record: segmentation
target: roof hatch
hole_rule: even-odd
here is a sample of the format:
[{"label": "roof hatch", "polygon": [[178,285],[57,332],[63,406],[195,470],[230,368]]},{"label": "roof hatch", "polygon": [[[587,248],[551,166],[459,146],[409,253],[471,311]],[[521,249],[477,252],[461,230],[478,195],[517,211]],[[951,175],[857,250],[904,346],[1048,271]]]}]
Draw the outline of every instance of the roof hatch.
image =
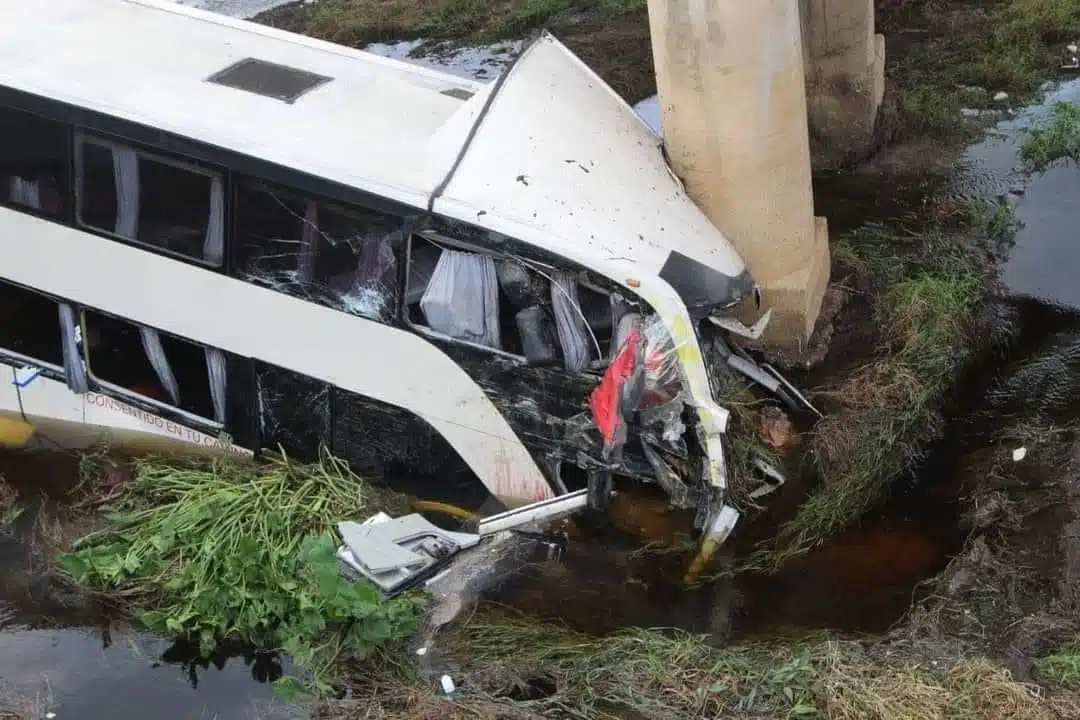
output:
[{"label": "roof hatch", "polygon": [[254,58],[247,58],[231,65],[207,78],[208,82],[250,92],[287,103],[292,103],[309,91],[332,80],[334,78]]},{"label": "roof hatch", "polygon": [[475,94],[468,90],[461,88],[449,88],[441,91],[441,94],[461,100],[468,100]]}]

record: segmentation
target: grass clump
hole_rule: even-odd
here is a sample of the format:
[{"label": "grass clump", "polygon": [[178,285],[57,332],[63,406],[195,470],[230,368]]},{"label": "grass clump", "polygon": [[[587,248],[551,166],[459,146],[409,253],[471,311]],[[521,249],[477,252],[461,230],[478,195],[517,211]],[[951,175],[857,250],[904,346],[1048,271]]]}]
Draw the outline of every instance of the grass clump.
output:
[{"label": "grass clump", "polygon": [[[170,637],[182,636],[197,640],[202,654],[209,657],[222,641],[237,639],[263,650],[283,651],[311,675],[307,688],[321,694],[330,691],[339,659],[362,659],[413,631],[422,605],[417,597],[403,596],[383,602],[373,584],[346,582],[340,575],[331,523],[372,513],[379,498],[350,472],[346,463],[324,452],[318,465],[299,465],[280,458],[262,466],[235,460],[187,461],[153,458],[133,460],[133,473],[112,505],[102,507],[109,526],[76,542],[72,552],[59,558],[60,566],[78,582],[107,590],[131,603],[138,619],[151,631]],[[282,681],[281,689],[299,689],[296,679]]]},{"label": "grass clump", "polygon": [[[1080,35],[1080,0],[1001,0],[991,4],[926,2],[919,7],[895,13],[897,26],[926,25],[935,39],[931,40],[926,54],[892,58],[899,90],[898,103],[902,128],[917,135],[954,136],[965,127],[960,108],[990,108],[1004,106],[993,98],[998,91],[1009,92],[1008,105],[1024,104],[1034,98],[1043,79],[1057,71],[1063,46]],[[911,12],[917,12],[922,21],[913,20]]]},{"label": "grass clump", "polygon": [[580,634],[562,626],[486,615],[452,629],[444,649],[456,666],[460,689],[451,700],[441,699],[404,677],[365,679],[337,717],[406,718],[410,717],[469,718],[638,718],[646,720],[677,718],[828,718],[838,720],[892,720],[896,718],[975,720],[1008,718],[1042,720],[1071,716],[1032,685],[1016,682],[1005,669],[981,658],[942,665],[936,672],[902,653],[890,653],[887,647],[868,648],[857,642],[815,636],[719,648],[709,644],[707,638],[680,632],[634,629],[603,637]]},{"label": "grass clump", "polygon": [[25,512],[25,508],[20,501],[18,491],[5,480],[3,476],[0,476],[0,535],[8,535],[13,532],[17,521]]},{"label": "grass clump", "polygon": [[[938,427],[938,407],[971,354],[969,325],[975,309],[986,293],[985,274],[959,240],[933,242],[929,236],[873,222],[838,243],[834,256],[854,270],[864,291],[871,296],[881,344],[874,358],[846,374],[838,383],[816,394],[832,407],[812,431],[811,442],[820,483],[773,538],[749,554],[735,570],[774,571],[788,559],[804,553],[852,523],[885,498],[894,479],[911,468]],[[1005,221],[995,220],[977,231],[983,233]]]},{"label": "grass clump", "polygon": [[525,686],[547,686],[545,696],[523,703],[528,709],[547,716],[568,717],[625,717],[626,709],[643,718],[695,717],[729,717],[733,714],[764,714],[775,717],[809,717],[815,715],[811,686],[813,668],[809,646],[792,643],[788,647],[752,645],[720,650],[706,643],[706,638],[679,632],[633,629],[602,638],[583,634],[559,626],[516,619],[502,619],[495,622],[471,622],[460,630],[461,655],[468,657],[465,672],[474,685],[490,695],[514,696]]},{"label": "grass clump", "polygon": [[1039,659],[1035,663],[1035,672],[1041,680],[1048,681],[1057,686],[1073,690],[1080,689],[1080,646],[1073,646]]},{"label": "grass clump", "polygon": [[801,553],[849,524],[886,496],[893,478],[912,464],[937,425],[937,406],[968,357],[966,323],[983,293],[983,279],[975,273],[954,276],[921,275],[896,283],[879,301],[877,314],[891,352],[856,371],[833,395],[844,407],[821,421],[814,433],[814,446],[823,484],[800,508],[795,518],[782,529],[779,538],[787,553]]},{"label": "grass clump", "polygon": [[1059,160],[1070,160],[1080,163],[1080,106],[1074,103],[1060,102],[1054,105],[1047,123],[1027,131],[1021,150],[1021,155],[1029,171],[1042,172]]}]

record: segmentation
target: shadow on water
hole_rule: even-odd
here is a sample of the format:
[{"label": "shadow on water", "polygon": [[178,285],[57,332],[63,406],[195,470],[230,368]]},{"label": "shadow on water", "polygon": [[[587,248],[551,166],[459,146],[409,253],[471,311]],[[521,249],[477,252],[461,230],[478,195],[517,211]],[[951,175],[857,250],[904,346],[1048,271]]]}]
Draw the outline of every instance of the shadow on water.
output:
[{"label": "shadow on water", "polygon": [[50,542],[65,543],[82,531],[59,520],[66,501],[65,493],[77,476],[77,464],[72,456],[55,453],[0,452],[0,473],[17,491],[26,511],[8,531],[0,535],[0,711],[10,711],[25,719],[44,717],[48,711],[62,717],[92,720],[121,717],[184,720],[219,718],[269,718],[293,716],[273,698],[269,683],[282,675],[282,662],[273,657],[248,653],[239,648],[224,649],[208,660],[197,660],[197,649],[182,643],[171,643],[126,627],[110,610],[67,585],[49,571]]}]

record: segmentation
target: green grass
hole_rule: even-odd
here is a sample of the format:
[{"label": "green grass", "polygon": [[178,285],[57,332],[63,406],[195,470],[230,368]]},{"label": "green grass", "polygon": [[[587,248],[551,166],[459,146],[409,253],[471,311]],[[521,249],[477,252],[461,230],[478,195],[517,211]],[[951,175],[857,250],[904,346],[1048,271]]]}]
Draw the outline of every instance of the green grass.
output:
[{"label": "green grass", "polygon": [[978,658],[955,662],[938,660],[936,672],[902,652],[870,651],[857,642],[812,636],[720,648],[710,645],[706,637],[671,631],[633,629],[605,637],[584,635],[550,623],[483,616],[444,634],[442,650],[453,665],[460,689],[452,699],[439,698],[431,690],[402,674],[360,678],[352,699],[342,704],[338,716],[399,719],[422,717],[539,720],[543,718],[666,720],[673,718],[828,718],[832,720],[894,720],[898,718],[969,720],[1001,719],[1049,720],[1065,716],[1033,686],[1015,682],[1004,668]]},{"label": "green grass", "polygon": [[746,646],[721,650],[709,645],[706,638],[684,633],[637,629],[599,638],[555,626],[522,620],[503,619],[497,622],[473,622],[464,627],[459,641],[463,652],[468,654],[466,673],[475,675],[481,686],[504,677],[504,672],[518,679],[549,678],[554,682],[554,693],[532,703],[534,709],[561,717],[601,717],[615,708],[629,709],[644,717],[724,717],[726,713],[753,713],[779,717],[809,717],[817,714],[812,701],[811,680],[812,666],[809,646],[793,643],[788,646]]},{"label": "green grass", "polygon": [[[102,508],[109,526],[76,542],[72,552],[59,558],[60,566],[78,583],[98,587],[130,603],[139,621],[150,630],[168,637],[184,636],[198,641],[202,654],[210,655],[221,641],[237,639],[263,650],[281,650],[309,674],[309,688],[319,694],[330,691],[340,659],[362,659],[412,632],[423,604],[413,595],[382,602],[373,584],[347,582],[340,577],[330,525],[338,520],[362,518],[387,504],[349,471],[347,464],[324,453],[320,464],[306,466],[279,459],[262,466],[230,459],[195,464],[160,458],[134,460],[134,472],[114,506]],[[281,687],[296,690],[298,681],[289,678]]]},{"label": "green grass", "polygon": [[617,18],[635,13],[643,13],[646,6],[644,0],[433,0],[426,2],[411,0],[321,0],[310,7],[300,9],[299,28],[306,34],[348,45],[362,45],[372,41],[396,40],[422,37],[435,40],[486,41],[520,38],[563,17],[600,20]]},{"label": "green grass", "polygon": [[[959,109],[1016,106],[1035,99],[1043,79],[1056,71],[1061,47],[1080,36],[1080,0],[999,0],[993,4],[957,3],[927,3],[926,17],[937,40],[927,56],[889,57],[894,66],[899,93],[899,108],[902,127],[916,135],[953,136],[965,126]],[[997,91],[1006,91],[1011,97],[1004,103],[992,100]],[[984,88],[982,93],[963,92],[962,86]]]},{"label": "green grass", "polygon": [[1035,666],[1036,675],[1042,680],[1050,682],[1057,686],[1069,689],[1080,689],[1080,646],[1064,649],[1036,661]]},{"label": "green grass", "polygon": [[1034,172],[1042,172],[1060,160],[1070,160],[1080,163],[1080,104],[1061,102],[1055,104],[1047,122],[1026,131],[1021,151],[1021,155],[1028,170]]},{"label": "green grass", "polygon": [[[886,498],[894,478],[911,469],[939,426],[938,409],[972,352],[970,320],[987,291],[985,269],[963,238],[933,228],[919,232],[873,221],[835,243],[834,257],[855,272],[864,291],[871,295],[881,343],[873,357],[815,395],[825,404],[826,417],[815,425],[811,440],[820,482],[772,540],[762,544],[729,571],[775,571],[789,558],[805,553],[848,526]],[[959,214],[966,231],[984,240],[1007,236],[1013,226],[1011,211],[973,205]]]}]

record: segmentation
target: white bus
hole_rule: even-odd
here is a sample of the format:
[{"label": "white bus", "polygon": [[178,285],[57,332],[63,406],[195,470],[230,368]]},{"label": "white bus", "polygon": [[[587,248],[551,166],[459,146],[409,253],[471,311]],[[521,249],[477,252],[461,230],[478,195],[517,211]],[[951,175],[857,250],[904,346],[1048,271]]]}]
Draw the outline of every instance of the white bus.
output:
[{"label": "white bus", "polygon": [[737,252],[688,197],[664,160],[658,137],[592,72],[548,34],[529,46],[496,82],[483,84],[257,25],[153,0],[4,0],[0,28],[0,364],[0,435],[9,444],[50,443],[73,448],[96,442],[152,449],[184,447],[251,455],[280,447],[293,457],[311,458],[322,443],[372,477],[413,479],[413,491],[434,499],[466,488],[514,507],[589,487],[600,506],[614,478],[661,484],[679,506],[699,508],[699,527],[721,510],[727,480],[722,442],[729,413],[715,401],[705,332],[731,323],[730,310],[757,291]]}]

